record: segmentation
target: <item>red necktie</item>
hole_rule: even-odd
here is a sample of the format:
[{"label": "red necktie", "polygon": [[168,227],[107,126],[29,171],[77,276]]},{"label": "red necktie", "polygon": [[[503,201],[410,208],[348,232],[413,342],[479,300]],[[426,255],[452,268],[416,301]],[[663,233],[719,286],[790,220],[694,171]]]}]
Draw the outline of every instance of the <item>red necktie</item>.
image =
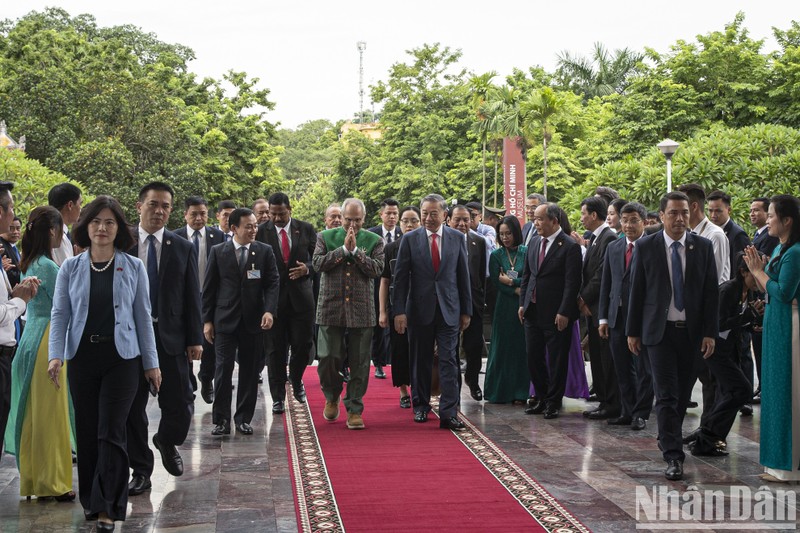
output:
[{"label": "red necktie", "polygon": [[633,243],[629,243],[626,251],[625,258],[625,269],[627,270],[629,266],[631,260],[633,248],[634,248],[634,244]]},{"label": "red necktie", "polygon": [[288,265],[290,250],[288,238],[286,233],[285,228],[281,228],[281,251],[283,258],[284,263]]},{"label": "red necktie", "polygon": [[438,246],[437,241],[438,234],[432,232],[431,237],[432,241],[431,242],[431,249],[433,268],[435,273],[438,273],[440,263],[439,250]]},{"label": "red necktie", "polygon": [[[540,253],[538,260],[538,267],[540,268],[546,255],[546,251],[548,240],[546,239],[542,239],[542,245]],[[535,284],[532,293],[532,302],[536,304],[536,287]],[[538,271],[537,274],[538,276]]]}]

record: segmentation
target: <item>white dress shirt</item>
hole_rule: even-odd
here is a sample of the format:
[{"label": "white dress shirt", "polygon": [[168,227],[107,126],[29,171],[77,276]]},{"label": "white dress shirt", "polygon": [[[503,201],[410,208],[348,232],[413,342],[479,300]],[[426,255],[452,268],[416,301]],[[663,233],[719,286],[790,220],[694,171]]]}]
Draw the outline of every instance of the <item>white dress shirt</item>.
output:
[{"label": "white dress shirt", "polygon": [[19,297],[10,298],[11,287],[6,272],[1,268],[3,280],[3,286],[0,290],[0,346],[16,346],[16,339],[15,320],[24,314],[26,310],[26,303]]},{"label": "white dress shirt", "polygon": [[[674,295],[674,288],[672,284],[672,275],[673,271],[672,258],[672,243],[676,241],[667,235],[666,231],[663,232],[664,237],[670,285],[672,289],[669,308],[667,316],[667,321],[686,321],[685,307],[683,311],[678,311],[675,306]],[[681,261],[681,266],[685,286],[686,244],[686,235],[685,231],[681,238],[677,242],[680,242],[682,246],[679,247],[679,254]],[[684,286],[684,301],[685,299],[685,288]]]},{"label": "white dress shirt", "polygon": [[61,245],[57,248],[52,249],[51,253],[53,261],[60,267],[66,259],[74,256],[73,244],[67,236],[69,229],[65,223],[62,229],[63,233],[61,243]]},{"label": "white dress shirt", "polygon": [[694,233],[711,241],[713,246],[713,250],[718,274],[718,285],[730,279],[730,243],[722,228],[712,223],[706,217],[692,229]]}]

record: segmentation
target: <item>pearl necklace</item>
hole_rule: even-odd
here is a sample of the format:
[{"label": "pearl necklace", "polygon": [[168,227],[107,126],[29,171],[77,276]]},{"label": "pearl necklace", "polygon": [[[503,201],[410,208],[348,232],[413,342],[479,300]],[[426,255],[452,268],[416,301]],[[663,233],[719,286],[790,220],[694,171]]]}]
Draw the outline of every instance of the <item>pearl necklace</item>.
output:
[{"label": "pearl necklace", "polygon": [[93,261],[91,261],[91,256],[90,259],[90,266],[93,271],[98,273],[103,272],[109,268],[113,262],[115,255],[115,251],[114,253],[107,263],[104,267],[100,268],[95,267]]}]

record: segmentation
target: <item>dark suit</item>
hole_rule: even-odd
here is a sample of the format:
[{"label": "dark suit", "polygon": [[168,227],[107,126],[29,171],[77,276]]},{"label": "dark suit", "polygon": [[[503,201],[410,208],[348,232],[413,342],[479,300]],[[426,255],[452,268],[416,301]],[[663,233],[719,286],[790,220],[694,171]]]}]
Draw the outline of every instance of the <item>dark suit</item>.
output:
[{"label": "dark suit", "polygon": [[[374,282],[374,299],[376,314],[376,326],[374,327],[371,345],[371,353],[374,366],[386,366],[390,361],[390,355],[389,351],[390,343],[390,328],[382,328],[377,322],[377,313],[379,313],[379,302],[380,276]],[[370,228],[367,230],[384,238],[384,242],[388,244],[383,232],[383,226],[379,225]],[[402,234],[398,224],[393,230],[391,242],[395,242],[401,238]]]},{"label": "dark suit", "polygon": [[[8,257],[14,267],[6,271],[9,282],[12,288],[16,286],[20,282],[21,274],[19,268],[20,257],[18,248],[12,248],[12,245],[4,238],[0,237],[0,245],[3,249],[3,252],[0,257]],[[13,253],[15,249],[17,253]]]},{"label": "dark suit", "polygon": [[[544,401],[550,409],[560,409],[568,373],[568,357],[571,341],[573,324],[579,315],[577,299],[581,284],[581,250],[579,244],[560,230],[552,242],[547,245],[546,254],[540,268],[538,263],[542,245],[542,236],[536,235],[532,238],[527,253],[520,288],[520,306],[524,311],[524,322],[529,371],[539,400]],[[568,326],[559,332],[555,323],[557,313],[568,318]],[[546,349],[549,354],[549,365],[546,359]],[[532,302],[535,290],[536,302]]]},{"label": "dark suit", "polygon": [[394,314],[407,316],[411,358],[412,404],[415,413],[431,411],[430,400],[434,343],[438,350],[441,394],[439,416],[442,421],[456,416],[459,402],[458,378],[459,370],[457,351],[461,315],[470,315],[473,309],[465,239],[461,232],[442,225],[441,242],[437,243],[441,256],[438,272],[434,270],[430,243],[426,228],[422,227],[405,234],[402,238],[394,271]]},{"label": "dark suit", "polygon": [[745,248],[751,244],[751,242],[746,232],[737,224],[731,218],[722,228],[729,241],[730,247],[730,277],[731,279],[735,277],[736,257],[739,252],[743,252]]},{"label": "dark suit", "polygon": [[[771,258],[774,249],[779,243],[779,238],[769,235],[767,227],[757,230],[752,242],[758,251]],[[760,388],[761,376],[762,342],[761,319],[759,319],[751,332],[751,337],[757,375],[759,382],[759,390]],[[763,293],[759,294],[762,300],[764,297]]]},{"label": "dark suit", "polygon": [[600,403],[598,409],[605,409],[612,416],[618,416],[620,409],[619,387],[617,381],[613,358],[609,350],[608,341],[600,338],[598,331],[598,306],[603,270],[603,265],[607,246],[618,239],[616,233],[606,226],[587,248],[583,263],[583,275],[580,296],[591,311],[591,316],[586,317],[592,378],[594,392],[597,396]]},{"label": "dark suit", "polygon": [[[290,237],[290,252],[288,258],[283,258],[281,243],[273,221],[268,221],[259,226],[257,240],[271,246],[275,254],[280,281],[277,314],[273,326],[266,336],[270,338],[266,345],[270,391],[274,402],[285,400],[286,369],[287,361],[289,365],[289,377],[294,387],[299,389],[305,369],[309,362],[313,345],[315,303],[312,284],[314,273],[311,263],[316,242],[317,234],[310,224],[292,218],[289,225]],[[289,279],[289,269],[297,266],[297,262],[305,263],[309,273],[304,277],[293,280]],[[290,345],[292,357],[289,361],[289,349]]]},{"label": "dark suit", "polygon": [[522,244],[527,246],[529,243],[528,234],[532,231],[534,232],[531,238],[536,235],[536,231],[531,221],[528,221],[523,225],[522,230]]},{"label": "dark suit", "polygon": [[[202,381],[210,383],[214,380],[215,360],[216,357],[213,343],[210,343],[203,337],[203,352],[198,373],[198,378]],[[206,262],[211,253],[212,247],[223,242],[223,232],[217,228],[205,226],[205,242]],[[192,242],[192,236],[188,235],[186,226],[183,226],[173,232],[177,235]],[[197,273],[200,278],[204,277],[205,271]],[[198,270],[200,267],[200,260],[198,256]],[[201,290],[203,284],[201,279],[200,284]]]},{"label": "dark suit", "polygon": [[466,357],[466,366],[464,379],[469,388],[478,387],[479,375],[482,364],[482,355],[485,344],[483,336],[483,311],[485,303],[486,273],[487,257],[486,240],[480,235],[469,231],[466,236],[467,247],[468,265],[472,303],[472,311],[470,325],[463,331],[461,343]]},{"label": "dark suit", "polygon": [[718,277],[712,244],[709,240],[687,232],[685,236],[685,263],[683,275],[684,285],[683,289],[685,322],[668,322],[667,318],[673,296],[672,284],[668,263],[670,256],[666,250],[664,231],[640,238],[633,252],[631,289],[627,322],[627,336],[640,338],[650,357],[656,400],[655,406],[659,431],[659,445],[665,460],[684,459],[682,440],[682,424],[700,362],[700,350],[703,337],[717,338],[718,329]]},{"label": "dark suit", "polygon": [[726,338],[718,337],[716,341],[715,352],[711,357],[702,361],[714,378],[716,385],[713,404],[704,404],[699,437],[693,451],[712,451],[717,441],[726,439],[741,406],[752,401],[752,386],[741,369],[740,362],[746,352],[749,356],[749,335],[746,335],[745,326],[749,325],[755,316],[749,307],[743,308],[740,302],[743,290],[743,283],[735,278],[719,285],[719,328],[721,333],[728,331]]},{"label": "dark suit", "polygon": [[[158,397],[161,416],[157,433],[161,442],[166,445],[180,446],[186,438],[194,411],[194,397],[190,378],[191,367],[186,351],[187,346],[202,346],[202,330],[199,279],[196,252],[192,244],[165,229],[162,237],[160,258],[158,262],[158,299],[157,320],[153,324],[162,382]],[[149,397],[149,384],[142,373],[139,382],[139,387],[130,410],[127,423],[127,446],[130,464],[134,474],[149,478],[153,470],[153,454],[148,445],[148,421],[146,410]],[[139,257],[138,243],[127,252],[134,257]]]},{"label": "dark suit", "polygon": [[237,425],[251,422],[255,409],[258,385],[257,366],[263,350],[263,331],[261,327],[262,316],[267,312],[276,315],[280,284],[280,280],[273,251],[270,246],[257,241],[250,244],[245,264],[239,265],[233,239],[213,247],[209,259],[202,296],[203,322],[213,324],[215,334],[216,362],[214,386],[213,424],[227,424],[231,421],[232,375],[238,348],[239,376],[237,395],[237,403],[234,420]]},{"label": "dark suit", "polygon": [[619,238],[609,244],[606,250],[598,306],[598,320],[606,320],[609,328],[609,346],[614,362],[614,369],[616,373],[621,406],[621,417],[648,419],[652,407],[654,395],[649,359],[646,348],[642,349],[638,357],[631,353],[628,347],[625,328],[629,303],[631,273],[630,264],[626,268],[625,259],[628,242],[626,238]]}]

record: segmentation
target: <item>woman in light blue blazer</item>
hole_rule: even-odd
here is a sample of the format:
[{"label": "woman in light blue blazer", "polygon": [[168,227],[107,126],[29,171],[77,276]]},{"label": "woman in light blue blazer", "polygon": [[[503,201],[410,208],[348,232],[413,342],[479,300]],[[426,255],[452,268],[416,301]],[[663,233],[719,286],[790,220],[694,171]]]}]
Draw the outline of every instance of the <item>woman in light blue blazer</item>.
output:
[{"label": "woman in light blue blazer", "polygon": [[72,232],[73,242],[88,251],[64,262],[58,274],[52,310],[49,344],[49,375],[55,386],[59,387],[60,370],[64,359],[69,361],[68,379],[75,412],[78,463],[79,495],[87,520],[98,519],[97,531],[114,531],[114,520],[126,520],[128,464],[126,436],[126,420],[138,386],[140,373],[144,372],[153,393],[157,392],[161,381],[152,323],[147,272],[141,260],[124,253],[134,242],[119,203],[109,196],[100,196],[85,207]]}]

